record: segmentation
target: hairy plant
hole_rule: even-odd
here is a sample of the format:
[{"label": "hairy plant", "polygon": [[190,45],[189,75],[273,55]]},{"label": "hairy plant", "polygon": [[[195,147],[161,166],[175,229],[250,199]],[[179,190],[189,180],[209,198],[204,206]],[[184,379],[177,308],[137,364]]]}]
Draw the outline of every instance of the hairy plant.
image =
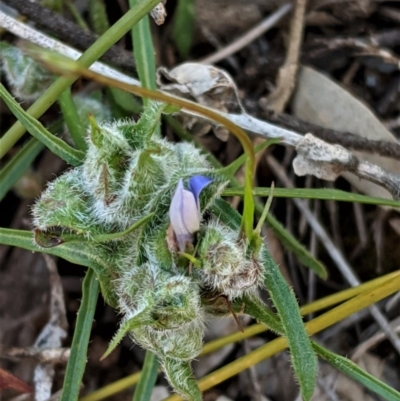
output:
[{"label": "hairy plant", "polygon": [[[168,378],[175,390],[189,399],[201,400],[201,394],[191,374],[190,361],[200,353],[206,315],[202,300],[207,299],[207,314],[214,314],[211,299],[226,298],[226,303],[255,290],[264,280],[264,266],[260,258],[260,247],[247,240],[241,231],[227,226],[209,209],[226,185],[226,179],[211,167],[198,149],[187,143],[172,144],[154,134],[155,122],[165,106],[152,102],[139,121],[125,120],[98,124],[92,119],[87,141],[88,149],[82,166],[71,169],[51,183],[33,207],[37,244],[42,246],[57,245],[77,236],[84,237],[102,261],[97,270],[103,294],[108,303],[118,308],[122,316],[121,325],[106,354],[112,351],[125,334],[129,334],[134,341],[157,355]],[[112,241],[101,242],[96,239],[103,234],[125,230],[148,215],[150,219],[137,230]]]}]

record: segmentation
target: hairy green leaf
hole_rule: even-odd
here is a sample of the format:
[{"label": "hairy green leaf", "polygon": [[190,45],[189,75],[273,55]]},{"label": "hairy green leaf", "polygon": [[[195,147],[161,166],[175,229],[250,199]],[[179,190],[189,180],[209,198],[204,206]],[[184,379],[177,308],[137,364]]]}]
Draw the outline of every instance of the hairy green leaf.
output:
[{"label": "hairy green leaf", "polygon": [[30,133],[47,147],[55,154],[73,166],[77,166],[81,164],[84,156],[83,152],[73,148],[63,141],[52,134],[37,120],[24,111],[21,107],[8,92],[4,86],[0,83],[0,96],[8,106],[12,112]]}]

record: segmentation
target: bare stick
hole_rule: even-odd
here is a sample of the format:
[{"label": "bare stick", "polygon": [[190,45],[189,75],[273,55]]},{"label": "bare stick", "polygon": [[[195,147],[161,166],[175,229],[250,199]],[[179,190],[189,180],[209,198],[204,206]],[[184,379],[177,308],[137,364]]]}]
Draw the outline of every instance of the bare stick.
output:
[{"label": "bare stick", "polygon": [[307,0],[295,0],[295,7],[291,22],[290,31],[289,45],[286,58],[283,66],[279,70],[276,87],[273,93],[269,97],[270,106],[273,110],[281,112],[285,107],[292,93],[295,86],[297,72],[304,27],[304,20]]},{"label": "bare stick", "polygon": [[273,13],[266,18],[253,28],[245,34],[234,41],[227,46],[210,55],[199,61],[200,63],[205,64],[213,64],[218,62],[226,58],[239,51],[253,41],[259,37],[267,31],[278,23],[293,7],[291,3],[286,3]]}]

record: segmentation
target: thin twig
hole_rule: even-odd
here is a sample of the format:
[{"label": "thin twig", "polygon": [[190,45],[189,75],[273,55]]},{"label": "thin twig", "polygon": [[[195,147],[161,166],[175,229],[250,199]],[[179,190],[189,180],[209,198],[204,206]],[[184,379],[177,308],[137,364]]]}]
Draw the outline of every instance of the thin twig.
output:
[{"label": "thin twig", "polygon": [[276,88],[269,96],[268,100],[272,109],[279,112],[283,111],[292,93],[295,86],[301,47],[303,36],[304,22],[307,0],[296,0],[294,12],[291,21],[289,41],[289,45],[284,65],[279,70]]},{"label": "thin twig", "polygon": [[[306,218],[308,222],[332,259],[335,263],[345,279],[352,287],[360,285],[360,281],[356,275],[353,269],[339,249],[336,246],[324,228],[315,217],[311,210],[306,206],[302,200],[298,199],[292,199],[296,206]],[[369,308],[371,314],[384,333],[385,333],[400,356],[400,340],[395,332],[394,332],[386,318],[378,308],[378,307],[374,305]],[[284,170],[280,166],[277,160],[268,154],[266,159],[269,166],[286,187],[290,188],[294,188],[294,185],[289,178]]]},{"label": "thin twig", "polygon": [[253,28],[243,35],[225,47],[199,61],[200,63],[205,64],[213,64],[218,62],[241,50],[243,48],[263,34],[278,23],[293,7],[291,3],[286,3],[266,18]]},{"label": "thin twig", "polygon": [[[356,362],[368,351],[384,340],[385,340],[387,336],[384,332],[380,331],[374,335],[370,338],[357,346],[352,355],[351,359]],[[400,334],[400,317],[398,317],[390,323],[390,327],[394,330],[395,333]]]}]

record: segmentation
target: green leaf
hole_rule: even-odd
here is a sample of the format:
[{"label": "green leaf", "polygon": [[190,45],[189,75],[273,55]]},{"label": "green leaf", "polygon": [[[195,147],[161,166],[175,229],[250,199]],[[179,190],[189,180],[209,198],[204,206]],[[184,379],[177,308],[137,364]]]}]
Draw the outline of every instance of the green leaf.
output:
[{"label": "green leaf", "polygon": [[71,346],[71,353],[68,362],[65,375],[62,393],[60,401],[70,401],[78,399],[84,372],[87,360],[87,352],[90,335],[99,292],[99,283],[92,269],[89,269],[83,282],[82,293],[82,301],[78,312],[76,325]]},{"label": "green leaf", "polygon": [[192,373],[192,370],[189,361],[185,361],[174,359],[167,357],[163,357],[160,361],[163,367],[163,370],[167,377],[169,382],[172,386],[176,392],[177,392],[185,399],[189,401],[202,401],[203,399],[202,394]]},{"label": "green leaf", "polygon": [[55,154],[73,166],[77,166],[81,164],[84,156],[83,152],[72,148],[66,143],[49,132],[39,121],[32,117],[26,112],[22,108],[8,92],[4,86],[0,83],[0,96],[4,101],[12,112],[24,126],[32,135],[46,146]]},{"label": "green leaf", "polygon": [[333,366],[344,374],[360,383],[370,390],[374,392],[388,401],[400,401],[400,393],[393,388],[384,383],[361,368],[357,364],[346,358],[338,355],[330,351],[313,341],[312,345],[318,356],[330,363]]},{"label": "green leaf", "polygon": [[172,31],[172,37],[175,44],[182,58],[186,58],[188,54],[192,44],[193,37],[195,25],[194,4],[194,0],[178,0],[178,2],[175,13],[174,17],[174,21]]},{"label": "green leaf", "polygon": [[247,295],[239,299],[234,301],[233,305],[238,312],[242,310],[244,304],[244,310],[243,312],[251,316],[258,321],[263,323],[267,325],[269,329],[280,335],[284,335],[284,329],[282,324],[278,316],[273,313],[268,307],[268,306],[263,303],[260,298],[251,295]]},{"label": "green leaf", "polygon": [[33,161],[41,151],[44,147],[42,143],[38,141],[34,138],[31,138],[14,156],[4,167],[0,172],[0,202],[7,193],[29,167]]},{"label": "green leaf", "polygon": [[38,252],[45,253],[60,257],[72,263],[84,266],[96,268],[99,265],[103,265],[105,269],[107,266],[99,259],[97,254],[88,246],[84,242],[80,243],[65,243],[53,248],[42,248],[36,245],[33,240],[33,234],[31,231],[19,230],[4,228],[0,228],[0,244],[19,247],[34,252]]},{"label": "green leaf", "polygon": [[[109,356],[123,339],[127,333],[131,331],[144,325],[144,320],[148,319],[149,314],[147,308],[145,310],[139,313],[132,318],[122,323],[117,332],[110,343],[105,353],[102,355],[101,360],[102,360]],[[148,320],[148,324],[152,323]]]},{"label": "green leaf", "polygon": [[122,118],[136,114],[141,113],[142,107],[138,100],[131,94],[122,90],[115,88],[110,87],[106,89],[107,96],[111,104],[112,114],[115,118]]},{"label": "green leaf", "polygon": [[[376,205],[396,207],[400,207],[400,202],[395,200],[374,197],[333,189],[297,188],[274,188],[274,197],[279,198],[295,198],[310,199],[331,200],[349,202],[353,202]],[[243,188],[238,188],[237,187],[224,189],[223,196],[243,196],[244,192]],[[270,192],[270,188],[254,188],[254,196],[269,196]]]},{"label": "green leaf", "polygon": [[108,234],[102,234],[93,236],[93,240],[97,242],[104,242],[116,240],[121,238],[127,235],[141,226],[151,219],[154,216],[155,212],[151,213],[139,220],[130,227],[127,229],[121,232],[114,233]]},{"label": "green leaf", "polygon": [[266,264],[265,285],[268,291],[280,317],[287,339],[291,354],[294,371],[300,386],[302,396],[304,400],[310,400],[314,391],[316,381],[317,369],[317,359],[311,345],[310,339],[304,326],[295,295],[285,280],[279,268],[264,247],[263,254],[263,258]]},{"label": "green leaf", "polygon": [[[266,273],[264,277],[266,287],[276,308],[284,330],[287,339],[291,354],[294,371],[300,386],[302,396],[305,401],[310,400],[314,391],[317,372],[317,361],[310,340],[303,323],[299,308],[294,294],[282,275],[279,268],[270,256],[266,248],[262,248],[262,259],[265,264]],[[237,228],[239,224],[240,215],[235,211],[225,202],[219,199],[215,203],[212,209],[218,215],[222,222],[233,228]],[[277,325],[272,327],[277,329]]]}]

